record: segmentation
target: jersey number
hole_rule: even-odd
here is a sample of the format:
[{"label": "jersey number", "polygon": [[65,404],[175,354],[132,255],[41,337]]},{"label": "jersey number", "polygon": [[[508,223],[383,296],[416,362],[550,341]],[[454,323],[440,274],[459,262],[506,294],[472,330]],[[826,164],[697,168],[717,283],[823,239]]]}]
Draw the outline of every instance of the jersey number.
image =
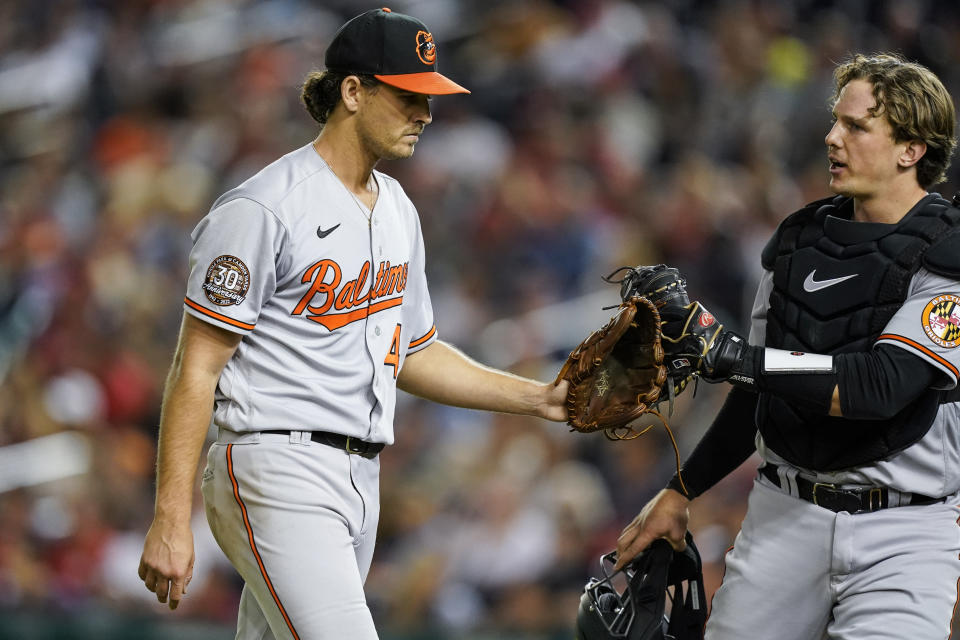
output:
[{"label": "jersey number", "polygon": [[384,365],[389,365],[393,367],[393,376],[395,380],[398,374],[400,353],[400,346],[401,324],[398,323],[393,335],[389,351],[384,361]]}]

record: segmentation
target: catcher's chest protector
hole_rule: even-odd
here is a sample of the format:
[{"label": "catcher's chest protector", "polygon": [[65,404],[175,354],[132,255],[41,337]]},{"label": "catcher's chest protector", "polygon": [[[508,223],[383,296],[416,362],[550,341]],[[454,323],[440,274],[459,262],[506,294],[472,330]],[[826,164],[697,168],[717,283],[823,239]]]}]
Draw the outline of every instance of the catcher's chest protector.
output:
[{"label": "catcher's chest protector", "polygon": [[[896,225],[848,222],[852,217],[852,200],[840,196],[811,203],[785,220],[763,252],[763,267],[773,271],[773,287],[769,300],[766,328],[766,347],[829,354],[870,350],[880,333],[906,300],[910,282],[920,267],[926,250],[960,225],[960,211],[936,194],[930,194]],[[883,458],[919,440],[928,429],[937,411],[938,395],[932,391],[890,420],[870,421],[815,416],[770,394],[762,394],[758,408],[758,426],[767,444],[780,455],[799,466],[823,471],[840,469]]]}]

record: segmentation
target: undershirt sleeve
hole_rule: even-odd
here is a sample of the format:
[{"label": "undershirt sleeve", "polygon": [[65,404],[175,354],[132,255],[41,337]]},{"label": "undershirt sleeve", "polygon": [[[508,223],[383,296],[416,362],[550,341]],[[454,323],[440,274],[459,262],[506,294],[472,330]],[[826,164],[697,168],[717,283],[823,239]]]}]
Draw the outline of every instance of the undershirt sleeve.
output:
[{"label": "undershirt sleeve", "polygon": [[876,346],[872,351],[833,355],[833,371],[819,372],[790,372],[782,373],[765,371],[762,365],[765,356],[763,348],[749,347],[744,359],[743,367],[755,381],[750,386],[734,381],[736,385],[749,390],[754,389],[780,397],[795,405],[802,405],[824,415],[829,413],[835,388],[839,388],[842,417],[853,419],[886,419],[895,415],[929,388],[934,388],[942,376],[939,370],[913,352],[885,343]]},{"label": "undershirt sleeve", "polygon": [[756,449],[755,440],[756,433],[755,414],[759,395],[755,392],[733,387],[713,422],[682,466],[679,476],[675,474],[667,486],[692,499],[707,491],[751,456]]},{"label": "undershirt sleeve", "polygon": [[941,374],[936,368],[910,351],[886,344],[879,344],[872,352],[843,354],[835,356],[838,386],[843,417],[854,419],[884,419],[892,417],[927,390],[935,385]]}]

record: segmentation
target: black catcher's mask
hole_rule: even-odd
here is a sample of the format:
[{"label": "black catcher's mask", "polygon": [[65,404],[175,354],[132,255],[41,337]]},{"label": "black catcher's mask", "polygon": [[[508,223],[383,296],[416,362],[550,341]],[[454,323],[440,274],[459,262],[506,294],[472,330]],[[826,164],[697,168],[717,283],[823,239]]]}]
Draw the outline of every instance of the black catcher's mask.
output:
[{"label": "black catcher's mask", "polygon": [[[609,573],[616,560],[615,550],[603,556],[600,561],[603,579],[591,578],[587,584],[580,602],[576,624],[576,639],[581,640],[702,640],[706,616],[706,606],[700,556],[689,531],[686,535],[686,549],[682,552],[675,552],[666,540],[658,539],[619,572]],[[613,579],[622,572],[626,585],[621,592],[614,586]]]}]

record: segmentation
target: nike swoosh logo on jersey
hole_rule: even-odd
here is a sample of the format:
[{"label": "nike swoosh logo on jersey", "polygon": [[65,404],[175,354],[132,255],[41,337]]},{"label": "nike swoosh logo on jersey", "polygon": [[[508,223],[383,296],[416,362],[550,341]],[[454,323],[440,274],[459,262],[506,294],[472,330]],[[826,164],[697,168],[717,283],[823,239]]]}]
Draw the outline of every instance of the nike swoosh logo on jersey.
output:
[{"label": "nike swoosh logo on jersey", "polygon": [[803,283],[804,290],[812,293],[826,288],[855,277],[860,274],[853,274],[845,276],[818,281],[813,278],[817,270],[815,269],[808,274]]},{"label": "nike swoosh logo on jersey", "polygon": [[328,229],[323,230],[321,226],[318,226],[317,231],[317,236],[321,239],[326,237],[340,226],[339,222],[338,224]]}]

